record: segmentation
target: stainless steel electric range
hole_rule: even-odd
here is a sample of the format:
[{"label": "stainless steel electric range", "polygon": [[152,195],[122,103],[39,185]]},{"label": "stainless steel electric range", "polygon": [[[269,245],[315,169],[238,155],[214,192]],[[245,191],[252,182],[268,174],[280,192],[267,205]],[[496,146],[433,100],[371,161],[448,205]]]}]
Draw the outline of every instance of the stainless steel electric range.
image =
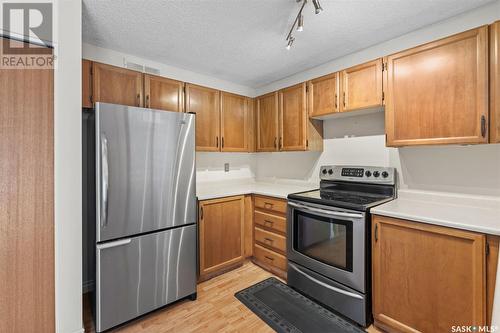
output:
[{"label": "stainless steel electric range", "polygon": [[311,297],[363,326],[367,326],[372,322],[371,305],[371,222],[369,208],[394,199],[396,195],[396,174],[394,168],[354,166],[323,166],[320,170],[320,189],[288,195],[287,231],[288,285]]}]

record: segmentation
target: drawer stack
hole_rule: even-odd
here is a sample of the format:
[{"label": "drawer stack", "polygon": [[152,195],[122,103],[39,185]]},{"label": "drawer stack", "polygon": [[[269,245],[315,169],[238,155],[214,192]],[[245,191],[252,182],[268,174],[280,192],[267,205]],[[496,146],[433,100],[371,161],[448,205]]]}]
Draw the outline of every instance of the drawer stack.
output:
[{"label": "drawer stack", "polygon": [[254,198],[254,259],[255,263],[281,277],[286,278],[287,263],[286,254],[286,214],[287,204],[286,200],[263,196],[256,196]]}]

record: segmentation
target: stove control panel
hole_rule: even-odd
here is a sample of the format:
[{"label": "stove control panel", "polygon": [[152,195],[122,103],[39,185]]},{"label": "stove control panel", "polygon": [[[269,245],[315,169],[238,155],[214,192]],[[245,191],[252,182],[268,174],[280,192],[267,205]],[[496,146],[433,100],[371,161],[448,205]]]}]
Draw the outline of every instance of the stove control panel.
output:
[{"label": "stove control panel", "polygon": [[396,181],[396,172],[394,168],[386,167],[360,166],[322,166],[320,169],[320,179],[323,180],[351,181],[356,182],[370,183],[387,184],[394,185]]}]

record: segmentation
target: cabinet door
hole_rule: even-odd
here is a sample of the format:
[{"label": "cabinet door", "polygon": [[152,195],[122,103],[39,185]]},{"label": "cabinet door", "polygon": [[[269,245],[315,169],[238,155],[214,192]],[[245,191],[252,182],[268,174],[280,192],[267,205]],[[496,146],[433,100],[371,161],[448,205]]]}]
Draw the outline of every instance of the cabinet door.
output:
[{"label": "cabinet door", "polygon": [[207,275],[238,263],[244,258],[243,225],[244,227],[244,196],[237,196],[228,198],[209,200],[200,202],[200,221],[199,225],[200,229],[200,275]]},{"label": "cabinet door", "polygon": [[278,98],[278,92],[275,92],[258,97],[256,103],[257,110],[256,114],[257,118],[257,140],[256,151],[260,152],[273,151],[278,151],[278,137],[279,133],[278,120],[278,111],[279,107]]},{"label": "cabinet door", "polygon": [[496,143],[500,142],[500,20],[490,26],[490,117],[491,115],[490,124],[490,143]]},{"label": "cabinet door", "polygon": [[485,325],[486,318],[485,279],[485,236],[477,233],[378,216],[374,216],[372,234],[373,254],[373,313],[376,325],[400,332],[449,332],[453,325]]},{"label": "cabinet door", "polygon": [[182,82],[162,77],[146,74],[144,74],[144,83],[145,107],[150,108],[170,111],[183,112],[184,107],[183,92],[184,84]]},{"label": "cabinet door", "polygon": [[302,83],[285,89],[283,89],[279,92],[280,100],[280,126],[279,149],[284,151],[297,150],[306,150],[307,128],[307,120],[306,87],[306,83]]},{"label": "cabinet door", "polygon": [[383,62],[381,58],[373,61],[369,62],[346,69],[341,72],[341,78],[342,82],[341,86],[342,92],[342,102],[340,110],[342,112],[368,108],[379,107],[383,106]]},{"label": "cabinet door", "polygon": [[388,146],[397,146],[431,144],[467,144],[487,142],[488,104],[488,30],[485,26],[389,56],[388,57],[388,86],[386,106],[386,130]]},{"label": "cabinet door", "polygon": [[334,73],[309,81],[308,86],[309,116],[311,117],[332,114],[339,111],[338,103],[339,81],[339,73]]},{"label": "cabinet door", "polygon": [[224,92],[221,92],[221,151],[234,152],[244,152],[248,151],[248,130],[249,126],[248,115],[248,100],[246,97]]},{"label": "cabinet door", "polygon": [[108,103],[143,107],[142,80],[142,73],[114,66],[93,62],[93,84],[95,102],[103,102]]},{"label": "cabinet door", "polygon": [[82,108],[93,108],[92,93],[92,62],[86,59],[82,59]]},{"label": "cabinet door", "polygon": [[219,91],[212,89],[191,84],[186,84],[186,112],[192,112],[196,114],[196,151],[220,151],[220,108],[219,110],[220,96]]}]

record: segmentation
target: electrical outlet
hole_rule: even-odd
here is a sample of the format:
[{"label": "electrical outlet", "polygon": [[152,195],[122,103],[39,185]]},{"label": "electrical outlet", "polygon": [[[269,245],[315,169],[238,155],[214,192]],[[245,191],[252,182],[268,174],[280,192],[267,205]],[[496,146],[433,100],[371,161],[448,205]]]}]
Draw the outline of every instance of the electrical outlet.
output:
[{"label": "electrical outlet", "polygon": [[225,163],[224,166],[224,170],[225,172],[229,172],[229,163]]}]

